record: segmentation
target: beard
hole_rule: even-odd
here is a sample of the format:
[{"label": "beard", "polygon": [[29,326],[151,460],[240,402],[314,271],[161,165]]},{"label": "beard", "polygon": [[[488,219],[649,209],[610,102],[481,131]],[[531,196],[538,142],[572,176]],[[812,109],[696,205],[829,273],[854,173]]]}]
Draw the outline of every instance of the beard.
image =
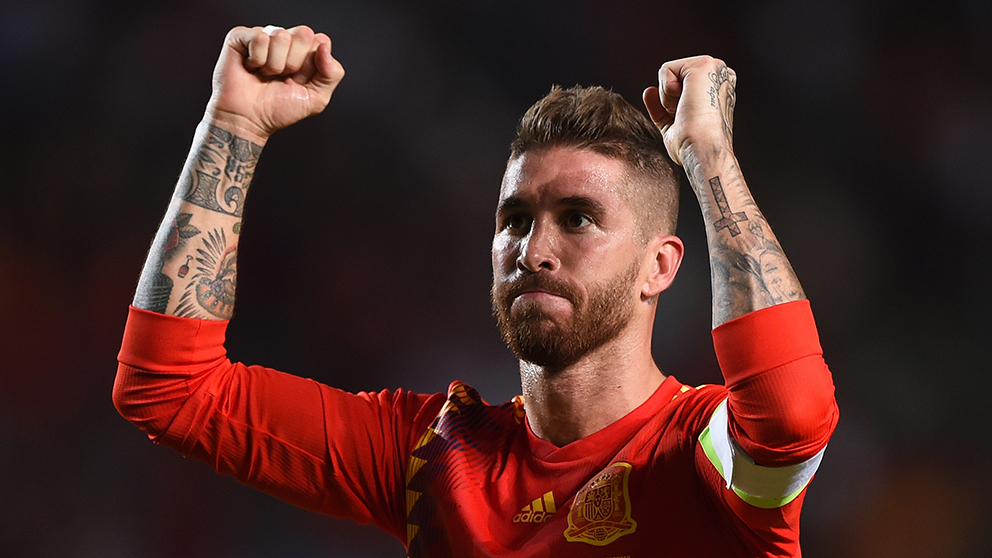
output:
[{"label": "beard", "polygon": [[[498,285],[494,282],[491,292],[492,308],[503,340],[519,359],[545,367],[560,369],[573,364],[589,353],[613,339],[625,329],[633,317],[635,301],[631,294],[640,269],[639,262],[635,260],[627,269],[604,281],[593,284],[587,306],[578,305],[580,297],[576,289],[567,283],[541,274],[523,276],[514,282]],[[563,297],[571,303],[574,313],[561,324],[537,304],[531,304],[512,313],[511,307],[516,297],[527,288],[536,288]]]}]

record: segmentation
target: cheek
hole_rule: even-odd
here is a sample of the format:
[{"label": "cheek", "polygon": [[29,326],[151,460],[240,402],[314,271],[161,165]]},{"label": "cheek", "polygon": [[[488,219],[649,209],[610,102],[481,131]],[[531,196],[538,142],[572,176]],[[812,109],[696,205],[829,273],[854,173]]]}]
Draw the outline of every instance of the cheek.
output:
[{"label": "cheek", "polygon": [[503,235],[498,235],[494,237],[492,245],[492,263],[494,275],[499,276],[505,270],[515,268],[515,264],[516,258],[515,254],[514,243]]},{"label": "cheek", "polygon": [[594,284],[600,283],[629,268],[631,264],[637,257],[636,250],[632,250],[626,243],[609,242],[604,239],[598,239],[585,242],[574,250],[562,251],[562,267],[568,269],[575,280],[585,288]]},{"label": "cheek", "polygon": [[609,238],[595,237],[578,237],[567,241],[557,253],[562,265],[578,273],[595,273],[617,256],[618,250],[616,243],[611,243]]}]

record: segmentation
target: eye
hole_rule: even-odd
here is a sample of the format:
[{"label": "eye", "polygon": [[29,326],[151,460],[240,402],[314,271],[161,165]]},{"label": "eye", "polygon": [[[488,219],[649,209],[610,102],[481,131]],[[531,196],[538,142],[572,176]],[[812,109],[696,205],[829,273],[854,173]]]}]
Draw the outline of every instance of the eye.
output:
[{"label": "eye", "polygon": [[592,219],[588,216],[582,213],[574,212],[565,216],[564,225],[569,228],[583,228],[591,224],[592,224]]},{"label": "eye", "polygon": [[504,229],[515,231],[525,230],[529,225],[529,219],[525,214],[519,213],[514,213],[506,216],[503,222]]}]

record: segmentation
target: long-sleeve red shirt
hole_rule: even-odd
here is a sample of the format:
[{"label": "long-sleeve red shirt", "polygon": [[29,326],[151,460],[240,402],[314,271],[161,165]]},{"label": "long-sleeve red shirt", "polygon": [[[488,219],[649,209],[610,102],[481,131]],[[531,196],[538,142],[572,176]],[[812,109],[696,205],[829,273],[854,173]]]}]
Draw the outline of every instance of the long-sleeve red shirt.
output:
[{"label": "long-sleeve red shirt", "polygon": [[[294,375],[228,361],[224,347],[226,322],[183,319],[130,309],[113,396],[119,411],[157,442],[211,464],[217,471],[303,508],[379,526],[405,543],[410,556],[632,557],[677,556],[799,556],[799,514],[808,481],[838,419],[831,378],[824,361],[808,303],[802,300],[754,312],[718,327],[712,334],[727,386],[688,387],[669,376],[645,403],[605,429],[560,448],[534,436],[528,426],[521,398],[493,407],[471,388],[455,381],[446,394],[421,395],[402,390],[351,394]],[[773,494],[782,476],[792,476],[800,483],[793,494]]]}]

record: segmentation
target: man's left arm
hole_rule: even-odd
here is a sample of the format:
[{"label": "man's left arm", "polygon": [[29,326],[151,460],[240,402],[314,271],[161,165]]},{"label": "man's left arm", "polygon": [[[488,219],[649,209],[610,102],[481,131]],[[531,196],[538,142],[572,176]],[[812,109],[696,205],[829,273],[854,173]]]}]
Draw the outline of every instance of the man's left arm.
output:
[{"label": "man's left arm", "polygon": [[[760,488],[764,496],[772,496],[777,489],[794,491],[796,482],[809,479],[836,423],[837,411],[830,372],[823,361],[818,336],[801,285],[774,234],[754,200],[742,174],[733,150],[733,114],[736,103],[736,74],[720,60],[705,56],[667,62],[659,72],[659,88],[647,88],[643,98],[653,121],[661,128],[671,158],[683,167],[702,210],[711,265],[713,327],[717,351],[731,396],[710,422],[709,437],[711,458],[731,485],[731,476],[745,485],[750,481],[781,486]],[[778,498],[764,499],[773,504]]]},{"label": "man's left arm", "polygon": [[736,74],[721,61],[708,57],[696,57],[665,63],[659,72],[659,88],[645,90],[644,100],[652,118],[662,131],[670,156],[683,167],[702,210],[710,257],[713,304],[713,328],[750,312],[781,303],[805,299],[805,294],[781,246],[754,200],[742,174],[733,150],[733,114],[736,103]]}]

